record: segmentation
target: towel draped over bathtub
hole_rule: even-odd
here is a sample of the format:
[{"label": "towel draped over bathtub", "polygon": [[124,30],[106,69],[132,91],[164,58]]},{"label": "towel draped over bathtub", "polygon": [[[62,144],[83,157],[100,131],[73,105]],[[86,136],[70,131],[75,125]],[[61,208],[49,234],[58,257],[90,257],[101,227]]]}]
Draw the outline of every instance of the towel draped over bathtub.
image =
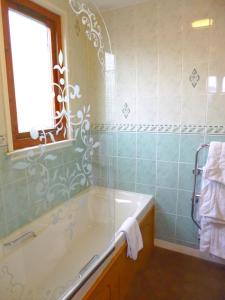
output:
[{"label": "towel draped over bathtub", "polygon": [[118,231],[118,233],[122,233],[121,232],[125,233],[126,238],[127,242],[127,256],[134,260],[136,260],[138,256],[138,252],[143,248],[143,241],[141,233],[138,222],[137,221],[134,217],[128,217],[124,223],[123,223]]},{"label": "towel draped over bathtub", "polygon": [[209,149],[208,157],[206,165],[203,169],[203,175],[202,188],[200,200],[199,213],[201,221],[200,240],[200,249],[202,252],[206,252],[225,259],[225,143],[215,142],[211,142]]}]

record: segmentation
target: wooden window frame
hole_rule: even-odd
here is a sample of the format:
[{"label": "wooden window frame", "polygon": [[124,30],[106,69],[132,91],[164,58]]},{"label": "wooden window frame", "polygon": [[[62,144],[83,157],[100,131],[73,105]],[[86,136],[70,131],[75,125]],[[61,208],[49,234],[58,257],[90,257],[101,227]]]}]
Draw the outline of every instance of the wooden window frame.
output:
[{"label": "wooden window frame", "polygon": [[[9,20],[9,10],[12,9],[32,18],[39,21],[44,24],[49,28],[51,32],[52,52],[52,68],[54,84],[55,83],[59,84],[60,80],[60,75],[57,70],[53,70],[54,65],[58,65],[58,58],[59,54],[62,49],[61,20],[60,16],[37,4],[29,0],[0,0],[2,9],[2,16],[4,40],[8,87],[9,103],[11,121],[11,125],[13,144],[13,149],[16,150],[39,145],[41,143],[38,138],[38,140],[33,140],[31,137],[29,132],[23,133],[19,133],[18,126],[16,100],[14,80],[13,67]],[[49,129],[45,130],[46,133],[50,131],[54,134],[55,141],[61,141],[67,138],[63,137],[63,133],[56,135],[55,133],[55,129]],[[57,91],[55,87],[55,103],[54,107],[55,111],[61,111],[61,104],[57,100]],[[51,143],[51,140],[48,136],[47,143]],[[64,125],[65,127],[65,120],[63,120]]]}]

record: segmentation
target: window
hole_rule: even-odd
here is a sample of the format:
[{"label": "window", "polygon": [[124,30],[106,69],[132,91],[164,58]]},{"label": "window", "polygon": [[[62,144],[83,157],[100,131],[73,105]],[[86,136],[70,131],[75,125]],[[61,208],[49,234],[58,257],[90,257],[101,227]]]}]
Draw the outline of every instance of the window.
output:
[{"label": "window", "polygon": [[[19,149],[36,145],[41,142],[38,140],[33,140],[30,136],[30,130],[43,130],[47,132],[51,131],[54,135],[55,121],[55,110],[60,111],[60,103],[54,98],[58,91],[54,91],[53,82],[59,83],[60,79],[58,73],[52,69],[57,63],[57,58],[62,47],[61,36],[61,22],[59,16],[36,4],[28,0],[1,0],[6,60],[9,99],[13,144],[14,149]],[[55,135],[55,140],[58,141],[64,139],[63,135]],[[52,141],[48,138],[47,142]]]}]

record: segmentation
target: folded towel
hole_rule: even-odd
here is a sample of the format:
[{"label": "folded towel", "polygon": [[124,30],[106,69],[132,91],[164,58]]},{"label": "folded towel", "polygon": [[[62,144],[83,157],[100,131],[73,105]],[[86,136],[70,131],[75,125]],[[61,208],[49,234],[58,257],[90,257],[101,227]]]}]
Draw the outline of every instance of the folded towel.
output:
[{"label": "folded towel", "polygon": [[126,220],[122,225],[118,231],[118,233],[123,232],[124,232],[126,237],[127,243],[127,256],[134,260],[136,260],[138,256],[138,252],[143,248],[143,241],[139,225],[136,219],[132,217],[130,217],[126,219]]}]

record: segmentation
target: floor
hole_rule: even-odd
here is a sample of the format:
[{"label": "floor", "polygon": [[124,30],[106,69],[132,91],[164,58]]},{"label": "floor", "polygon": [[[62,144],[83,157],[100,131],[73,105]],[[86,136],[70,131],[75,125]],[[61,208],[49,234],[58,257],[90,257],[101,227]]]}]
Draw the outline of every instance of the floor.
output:
[{"label": "floor", "polygon": [[153,255],[149,264],[144,271],[137,275],[134,281],[130,292],[126,300],[225,300],[225,266],[216,264],[174,252],[159,248],[155,248]]}]

